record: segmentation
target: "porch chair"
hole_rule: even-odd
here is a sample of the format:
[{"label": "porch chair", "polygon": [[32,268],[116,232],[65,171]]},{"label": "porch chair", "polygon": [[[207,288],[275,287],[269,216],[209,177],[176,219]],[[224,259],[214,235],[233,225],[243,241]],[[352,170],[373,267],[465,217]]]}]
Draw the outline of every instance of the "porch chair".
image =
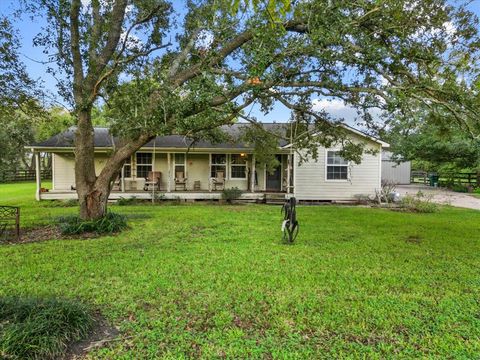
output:
[{"label": "porch chair", "polygon": [[188,190],[187,189],[186,186],[187,178],[185,177],[183,172],[176,172],[176,176],[174,180],[175,182],[175,191],[179,190],[177,189],[179,188],[184,191]]},{"label": "porch chair", "polygon": [[147,178],[145,180],[144,191],[148,191],[152,187],[156,190],[160,191],[161,172],[157,171],[149,171]]},{"label": "porch chair", "polygon": [[224,172],[222,171],[217,171],[216,173],[216,177],[212,179],[213,190],[215,191],[220,190],[224,190],[225,185],[225,181]]}]

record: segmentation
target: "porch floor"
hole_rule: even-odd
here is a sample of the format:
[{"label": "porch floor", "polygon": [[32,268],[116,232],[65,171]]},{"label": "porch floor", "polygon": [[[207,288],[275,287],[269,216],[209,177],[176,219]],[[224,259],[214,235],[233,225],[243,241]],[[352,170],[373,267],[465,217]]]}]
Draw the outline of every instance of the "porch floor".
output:
[{"label": "porch floor", "polygon": [[[201,190],[199,191],[174,191],[170,192],[160,191],[155,191],[155,196],[159,196],[159,199],[174,200],[178,199],[185,200],[218,200],[222,198],[222,191],[215,191]],[[121,198],[134,198],[145,200],[151,200],[153,196],[152,191],[129,190],[124,192],[118,191],[113,191],[110,193],[109,200],[117,200]],[[41,193],[41,200],[58,200],[77,199],[77,192],[70,190],[51,190],[48,192]],[[254,192],[245,191],[239,198],[241,200],[263,200],[267,197],[274,197],[280,199],[284,199],[287,194],[284,192],[266,192],[262,191]]]}]

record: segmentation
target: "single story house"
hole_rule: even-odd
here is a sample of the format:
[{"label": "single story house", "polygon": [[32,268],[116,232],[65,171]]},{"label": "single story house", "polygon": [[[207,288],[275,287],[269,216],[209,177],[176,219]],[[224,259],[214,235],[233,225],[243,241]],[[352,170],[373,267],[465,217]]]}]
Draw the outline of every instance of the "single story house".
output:
[{"label": "single story house", "polygon": [[[133,197],[147,199],[160,196],[169,199],[189,199],[196,200],[221,199],[221,190],[236,187],[243,191],[242,199],[261,200],[270,195],[281,199],[294,195],[298,200],[327,201],[338,201],[353,200],[357,194],[372,195],[381,187],[381,150],[389,145],[348,126],[344,125],[353,141],[366,143],[367,148],[377,150],[375,154],[365,153],[360,164],[353,164],[343,159],[339,154],[340,147],[319,148],[317,161],[312,159],[300,164],[298,153],[286,142],[280,142],[275,155],[279,161],[279,166],[272,172],[266,171],[265,165],[256,161],[251,145],[239,142],[219,143],[200,141],[194,143],[189,139],[178,135],[160,136],[146,144],[125,163],[110,195],[110,199]],[[64,199],[75,198],[74,145],[75,127],[56,135],[46,141],[29,146],[38,160],[40,151],[52,153],[52,189],[47,192],[41,191],[40,171],[37,172],[37,199]],[[95,128],[94,136],[95,150],[95,166],[98,174],[106,162],[116,141],[106,128]],[[234,138],[245,124],[238,123],[223,127]],[[262,125],[267,128],[287,131],[288,124],[269,123]]]}]

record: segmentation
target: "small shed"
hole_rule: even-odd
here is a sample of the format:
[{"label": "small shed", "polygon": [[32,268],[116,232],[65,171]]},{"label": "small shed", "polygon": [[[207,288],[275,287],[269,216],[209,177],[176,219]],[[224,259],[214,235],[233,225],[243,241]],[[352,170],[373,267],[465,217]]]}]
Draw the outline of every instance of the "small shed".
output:
[{"label": "small shed", "polygon": [[411,161],[398,162],[392,160],[392,153],[388,151],[382,151],[382,181],[387,181],[402,185],[406,184],[410,184],[411,174]]}]

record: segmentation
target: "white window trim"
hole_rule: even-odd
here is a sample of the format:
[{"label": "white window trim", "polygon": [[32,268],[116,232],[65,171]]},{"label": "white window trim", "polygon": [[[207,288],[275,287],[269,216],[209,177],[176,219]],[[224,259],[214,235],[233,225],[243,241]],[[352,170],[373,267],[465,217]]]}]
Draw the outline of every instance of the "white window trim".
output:
[{"label": "white window trim", "polygon": [[[124,170],[125,168],[125,166],[130,166],[130,177],[126,177],[123,179],[128,180],[132,180],[133,178],[133,160],[132,158],[133,156],[130,157],[130,162],[129,164],[125,163],[123,164],[125,165],[122,166]],[[136,157],[136,152],[135,155]]]},{"label": "white window trim", "polygon": [[[330,149],[326,149],[325,152],[325,181],[328,182],[342,182],[340,183],[350,182],[351,178],[351,162],[349,161],[348,160],[346,165],[342,165],[328,164],[328,152],[338,152],[342,150],[338,148],[332,148]],[[327,178],[328,174],[327,175],[328,170],[328,166],[347,166],[347,179],[329,179]]]},{"label": "white window trim", "polygon": [[173,166],[172,171],[174,178],[176,177],[176,173],[175,168],[177,165],[181,166],[182,164],[177,164],[176,162],[175,155],[178,154],[184,154],[184,165],[183,163],[184,169],[184,178],[187,178],[187,153],[181,152],[174,152],[176,153],[171,153],[173,154],[173,158],[172,165]]},{"label": "white window trim", "polygon": [[[246,160],[245,164],[233,164],[231,159],[232,155],[239,155],[240,157],[240,153],[236,154],[230,154],[229,157],[229,172],[231,176],[230,177],[231,180],[244,180],[248,179],[247,168],[247,157],[245,153],[245,156]],[[232,166],[240,166],[245,167],[245,176],[243,177],[233,177]]]},{"label": "white window trim", "polygon": [[[149,166],[149,164],[152,168],[151,172],[153,169],[153,153],[145,151],[139,151],[135,153],[135,178],[140,179],[144,179],[144,177],[139,177],[138,174],[138,166]],[[138,163],[137,160],[137,154],[140,153],[145,153],[150,154],[152,155],[151,159],[152,159],[150,164],[146,163]],[[132,161],[131,164],[131,176],[133,179],[132,165]],[[148,177],[148,174],[147,175]]]},{"label": "white window trim", "polygon": [[[212,171],[212,166],[225,166],[225,170],[224,179],[227,180],[228,180],[228,171],[229,165],[228,167],[229,162],[229,158],[228,154],[224,153],[216,152],[218,153],[210,153],[209,156],[209,179],[213,179],[214,177],[211,176]],[[225,155],[225,164],[221,164],[213,163],[212,160],[213,155]]]}]

